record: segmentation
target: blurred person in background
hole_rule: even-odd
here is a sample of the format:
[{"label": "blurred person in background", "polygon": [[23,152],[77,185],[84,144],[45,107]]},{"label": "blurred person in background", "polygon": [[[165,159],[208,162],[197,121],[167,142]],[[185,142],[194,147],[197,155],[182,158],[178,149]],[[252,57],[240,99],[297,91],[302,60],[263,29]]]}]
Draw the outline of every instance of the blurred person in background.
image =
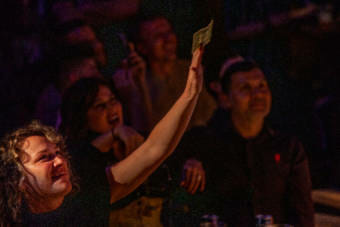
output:
[{"label": "blurred person in background", "polygon": [[[177,58],[177,37],[173,30],[171,25],[165,17],[152,15],[150,16],[141,16],[137,19],[137,23],[130,29],[128,41],[132,41],[135,47],[130,50],[130,59],[136,55],[135,51],[145,60],[146,64],[134,73],[134,75],[129,72],[133,66],[133,62],[130,62],[130,67],[123,67],[116,72],[112,77],[116,84],[124,84],[119,81],[130,81],[130,85],[121,86],[117,86],[118,93],[124,98],[123,94],[137,94],[133,96],[141,99],[139,100],[134,100],[134,105],[129,105],[126,109],[128,117],[141,110],[145,110],[144,115],[140,115],[130,119],[126,119],[134,128],[144,133],[148,133],[155,123],[161,119],[165,113],[167,108],[169,108],[179,96],[185,85],[185,77],[188,67],[188,61]],[[212,97],[206,92],[204,87],[199,100],[197,108],[190,123],[190,127],[193,125],[204,125],[211,115],[216,106],[216,104]],[[142,124],[147,119],[148,125]],[[129,64],[129,57],[126,62]],[[148,97],[149,101],[145,101]],[[146,69],[142,68],[146,66]]]},{"label": "blurred person in background", "polygon": [[50,65],[54,64],[54,67],[49,68],[51,69],[50,75],[54,75],[54,81],[52,78],[52,83],[45,87],[37,101],[35,113],[35,117],[41,121],[44,124],[58,128],[61,121],[60,114],[61,100],[63,92],[74,83],[81,78],[92,77],[101,77],[100,73],[98,69],[94,51],[88,43],[77,43],[79,44],[67,45],[62,45],[55,47],[54,56],[49,60],[51,61]]}]

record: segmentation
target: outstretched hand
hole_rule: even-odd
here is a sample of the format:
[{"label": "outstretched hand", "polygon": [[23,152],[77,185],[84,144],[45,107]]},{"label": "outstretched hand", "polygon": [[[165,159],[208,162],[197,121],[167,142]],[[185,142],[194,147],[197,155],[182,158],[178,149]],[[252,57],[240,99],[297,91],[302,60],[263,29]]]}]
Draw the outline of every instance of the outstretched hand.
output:
[{"label": "outstretched hand", "polygon": [[196,95],[197,95],[201,92],[203,84],[203,70],[202,63],[201,65],[204,49],[203,45],[200,48],[196,49],[193,55],[188,75],[187,84],[186,83],[185,94],[186,94],[188,98],[192,98]]}]

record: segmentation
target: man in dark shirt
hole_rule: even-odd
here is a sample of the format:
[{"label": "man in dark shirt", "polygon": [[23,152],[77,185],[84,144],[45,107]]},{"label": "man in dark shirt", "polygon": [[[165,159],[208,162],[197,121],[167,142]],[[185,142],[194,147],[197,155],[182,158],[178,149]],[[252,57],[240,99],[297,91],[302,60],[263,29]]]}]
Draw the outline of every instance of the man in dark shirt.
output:
[{"label": "man in dark shirt", "polygon": [[197,152],[196,157],[201,156],[207,172],[207,189],[211,196],[210,212],[214,212],[220,216],[231,226],[255,226],[255,216],[259,214],[267,214],[272,215],[275,223],[283,223],[309,227],[314,225],[313,217],[314,211],[310,193],[311,185],[307,157],[300,142],[294,138],[280,133],[272,129],[264,122],[271,109],[271,93],[264,74],[255,63],[244,60],[240,60],[226,67],[222,67],[220,84],[222,89],[219,96],[223,96],[221,106],[225,106],[228,110],[220,108],[216,111],[207,128],[197,128],[192,130],[185,136],[179,149],[183,149],[192,152]]}]

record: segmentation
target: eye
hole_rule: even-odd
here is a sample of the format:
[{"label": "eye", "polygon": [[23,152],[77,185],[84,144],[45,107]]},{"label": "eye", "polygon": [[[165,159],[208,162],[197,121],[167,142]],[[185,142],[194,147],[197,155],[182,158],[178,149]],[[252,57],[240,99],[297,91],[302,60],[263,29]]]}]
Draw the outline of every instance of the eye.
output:
[{"label": "eye", "polygon": [[55,156],[55,154],[43,154],[45,155],[41,155],[38,159],[39,162],[47,162],[53,160]]},{"label": "eye", "polygon": [[118,99],[114,97],[110,99],[109,103],[110,105],[114,105],[118,103],[119,103]]},{"label": "eye", "polygon": [[249,84],[245,84],[240,86],[240,91],[245,92],[249,91],[250,89],[250,88]]},{"label": "eye", "polygon": [[38,161],[44,161],[48,160],[48,155],[41,155],[38,159]]},{"label": "eye", "polygon": [[105,103],[102,103],[95,105],[95,109],[98,110],[102,110],[106,108],[106,104]]},{"label": "eye", "polygon": [[267,89],[268,85],[267,82],[264,81],[260,83],[259,88],[263,89]]}]

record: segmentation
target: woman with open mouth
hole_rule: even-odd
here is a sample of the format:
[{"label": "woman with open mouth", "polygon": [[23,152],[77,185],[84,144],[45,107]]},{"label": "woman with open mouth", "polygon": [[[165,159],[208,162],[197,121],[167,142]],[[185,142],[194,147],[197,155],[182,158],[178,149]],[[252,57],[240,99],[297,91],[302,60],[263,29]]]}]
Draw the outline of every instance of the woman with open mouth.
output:
[{"label": "woman with open mouth", "polygon": [[[122,106],[112,86],[104,80],[99,78],[87,78],[79,80],[64,93],[61,111],[62,119],[60,130],[66,136],[72,158],[72,163],[80,179],[80,192],[77,196],[77,200],[89,214],[85,219],[88,225],[108,225],[110,205],[130,193],[142,183],[170,154],[176,146],[188,123],[202,87],[202,72],[201,65],[202,50],[197,50],[194,55],[188,77],[188,81],[184,92],[171,109],[154,129],[144,143],[143,137],[131,128],[123,125]],[[124,169],[121,164],[127,165]]]}]

